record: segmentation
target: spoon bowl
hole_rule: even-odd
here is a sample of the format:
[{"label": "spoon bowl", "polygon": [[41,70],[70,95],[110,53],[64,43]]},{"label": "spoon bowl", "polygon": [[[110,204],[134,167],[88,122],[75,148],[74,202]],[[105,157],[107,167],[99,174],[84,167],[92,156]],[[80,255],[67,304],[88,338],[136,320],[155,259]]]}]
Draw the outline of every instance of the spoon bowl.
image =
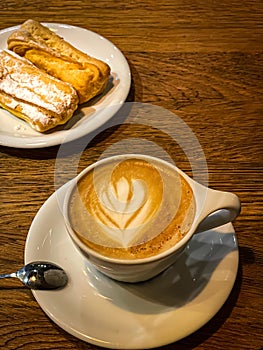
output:
[{"label": "spoon bowl", "polygon": [[17,278],[26,286],[31,289],[40,290],[49,290],[60,289],[66,286],[68,282],[68,278],[64,270],[60,267],[52,263],[48,262],[33,262],[26,265],[22,268],[14,273],[8,274],[0,274],[0,278]]}]

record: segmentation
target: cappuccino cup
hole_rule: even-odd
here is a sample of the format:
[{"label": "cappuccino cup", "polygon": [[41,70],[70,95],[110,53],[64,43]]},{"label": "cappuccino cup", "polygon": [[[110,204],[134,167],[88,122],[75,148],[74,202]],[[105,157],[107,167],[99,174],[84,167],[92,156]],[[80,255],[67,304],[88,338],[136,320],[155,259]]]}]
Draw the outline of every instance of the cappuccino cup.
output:
[{"label": "cappuccino cup", "polygon": [[73,242],[85,257],[102,273],[116,280],[126,282],[138,282],[147,280],[159,274],[175,262],[183,251],[193,235],[216,227],[232,221],[237,217],[240,211],[240,202],[238,197],[232,193],[213,190],[198,183],[188,176],[174,165],[155,157],[135,154],[128,154],[115,156],[103,159],[89,166],[71,181],[63,204],[63,213],[67,230]]}]

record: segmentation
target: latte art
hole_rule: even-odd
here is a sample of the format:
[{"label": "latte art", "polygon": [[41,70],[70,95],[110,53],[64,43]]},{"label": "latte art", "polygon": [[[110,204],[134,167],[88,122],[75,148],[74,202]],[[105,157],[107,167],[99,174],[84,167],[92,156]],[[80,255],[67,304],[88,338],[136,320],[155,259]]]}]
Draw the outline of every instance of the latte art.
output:
[{"label": "latte art", "polygon": [[177,172],[161,163],[133,157],[104,163],[93,169],[80,179],[71,197],[69,216],[72,228],[81,240],[90,247],[105,255],[129,259],[148,256],[156,254],[156,250],[164,250],[182,238],[192,224],[194,213],[194,202],[191,188],[187,183]]},{"label": "latte art", "polygon": [[[147,185],[141,180],[132,179],[130,182],[126,177],[122,177],[115,183],[106,183],[98,195],[99,205],[98,204],[99,210],[92,213],[98,222],[103,226],[105,231],[108,235],[109,239],[114,239],[124,247],[127,247],[133,239],[136,234],[138,228],[146,223],[155,212],[155,208],[151,208],[151,198],[148,196]],[[95,208],[89,208],[91,212]]]},{"label": "latte art", "polygon": [[143,181],[139,180],[134,180],[132,179],[130,183],[125,177],[121,177],[116,184],[106,184],[102,191],[100,197],[99,195],[101,201],[107,208],[113,212],[119,212],[125,214],[134,212],[138,209],[144,204],[147,199],[147,188]]}]

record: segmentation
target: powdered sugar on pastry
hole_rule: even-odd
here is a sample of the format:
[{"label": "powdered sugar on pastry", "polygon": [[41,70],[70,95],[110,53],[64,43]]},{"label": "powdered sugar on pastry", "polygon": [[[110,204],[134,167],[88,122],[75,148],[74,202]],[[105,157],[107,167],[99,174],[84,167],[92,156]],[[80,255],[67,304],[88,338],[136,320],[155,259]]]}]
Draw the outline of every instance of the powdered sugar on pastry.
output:
[{"label": "powdered sugar on pastry", "polygon": [[110,68],[105,62],[90,56],[74,47],[68,42],[45,26],[34,20],[28,20],[22,24],[20,28],[12,33],[7,39],[8,48],[22,57],[25,57],[40,69],[57,78],[72,85],[78,93],[80,103],[86,102],[95,96],[103,92],[107,84],[110,74]]},{"label": "powdered sugar on pastry", "polygon": [[45,131],[58,125],[64,123],[72,116],[78,105],[79,100],[75,89],[69,84],[59,80],[38,69],[31,63],[12,52],[6,51],[0,51],[0,102],[1,106],[22,119],[26,120],[32,127],[39,131]]}]

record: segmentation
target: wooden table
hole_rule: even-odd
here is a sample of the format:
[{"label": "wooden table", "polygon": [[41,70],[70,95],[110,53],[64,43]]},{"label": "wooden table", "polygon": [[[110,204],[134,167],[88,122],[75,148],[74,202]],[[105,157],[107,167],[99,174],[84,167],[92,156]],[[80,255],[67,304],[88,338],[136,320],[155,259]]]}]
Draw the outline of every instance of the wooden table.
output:
[{"label": "wooden table", "polygon": [[[65,23],[82,27],[97,32],[117,45],[127,58],[132,72],[132,85],[127,101],[149,103],[165,108],[180,117],[191,129],[198,139],[206,158],[209,174],[209,187],[234,192],[241,198],[242,210],[234,225],[239,245],[239,267],[235,284],[229,297],[217,314],[199,330],[174,344],[168,345],[162,349],[240,349],[258,350],[263,346],[262,329],[263,314],[262,309],[262,202],[262,141],[263,137],[262,118],[262,57],[263,11],[262,2],[256,0],[234,1],[180,0],[106,1],[102,0],[90,1],[57,0],[56,2],[36,1],[2,0],[0,4],[0,29],[20,24],[28,18],[49,22]],[[1,146],[1,202],[0,272],[14,271],[23,264],[25,242],[30,225],[38,210],[54,191],[54,172],[58,146],[40,149],[18,149]],[[0,288],[0,349],[94,349],[98,348],[70,335],[54,324],[43,312],[28,289],[21,286],[18,281],[2,280]],[[101,135],[83,152],[80,168],[97,160],[102,152],[120,139],[125,132],[126,137],[138,136],[138,131],[120,126]],[[161,145],[184,171],[190,172],[190,166],[182,153],[162,135]],[[139,137],[151,138],[153,131],[144,131]]]}]

